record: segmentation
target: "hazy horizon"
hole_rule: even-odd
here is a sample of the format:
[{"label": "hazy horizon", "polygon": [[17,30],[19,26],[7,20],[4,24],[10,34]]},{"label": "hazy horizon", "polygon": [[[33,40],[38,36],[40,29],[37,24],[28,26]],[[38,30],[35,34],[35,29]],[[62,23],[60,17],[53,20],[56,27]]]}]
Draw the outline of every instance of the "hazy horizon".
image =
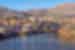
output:
[{"label": "hazy horizon", "polygon": [[66,3],[70,3],[75,2],[75,0],[65,0],[67,1],[61,0],[0,0],[0,6],[5,6],[12,9],[19,10],[25,10],[34,9],[38,8],[36,9],[41,8],[52,8],[56,6],[57,5],[64,4],[66,1]]}]

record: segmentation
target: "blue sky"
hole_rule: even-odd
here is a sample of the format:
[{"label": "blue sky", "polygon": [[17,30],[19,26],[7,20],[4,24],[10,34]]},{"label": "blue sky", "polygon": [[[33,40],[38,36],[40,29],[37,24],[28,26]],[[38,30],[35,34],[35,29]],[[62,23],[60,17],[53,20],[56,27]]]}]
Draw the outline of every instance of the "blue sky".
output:
[{"label": "blue sky", "polygon": [[75,2],[75,0],[0,0],[0,5],[2,6],[6,6],[13,9],[20,10],[26,10],[34,8],[46,8],[55,7],[56,5],[63,4],[66,2]]}]

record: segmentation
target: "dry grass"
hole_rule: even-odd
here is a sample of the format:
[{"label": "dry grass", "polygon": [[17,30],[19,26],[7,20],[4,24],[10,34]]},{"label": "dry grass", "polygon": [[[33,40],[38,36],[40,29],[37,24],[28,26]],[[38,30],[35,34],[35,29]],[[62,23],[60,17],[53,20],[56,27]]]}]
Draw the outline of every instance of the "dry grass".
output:
[{"label": "dry grass", "polygon": [[66,42],[75,43],[75,30],[69,29],[71,28],[62,27],[59,31],[59,38],[62,42]]}]

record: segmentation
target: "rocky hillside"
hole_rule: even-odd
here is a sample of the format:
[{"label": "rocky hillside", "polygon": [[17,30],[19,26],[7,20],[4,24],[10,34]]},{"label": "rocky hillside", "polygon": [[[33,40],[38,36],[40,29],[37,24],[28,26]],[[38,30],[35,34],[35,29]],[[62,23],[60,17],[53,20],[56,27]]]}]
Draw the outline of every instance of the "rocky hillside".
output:
[{"label": "rocky hillside", "polygon": [[34,16],[55,16],[60,17],[71,16],[75,16],[75,4],[71,3],[63,3],[65,4],[57,5],[56,8],[52,8],[44,9],[46,8],[40,9],[32,9],[25,12],[26,11],[19,11],[8,8],[0,6],[0,17],[3,16],[16,16],[21,17]]}]

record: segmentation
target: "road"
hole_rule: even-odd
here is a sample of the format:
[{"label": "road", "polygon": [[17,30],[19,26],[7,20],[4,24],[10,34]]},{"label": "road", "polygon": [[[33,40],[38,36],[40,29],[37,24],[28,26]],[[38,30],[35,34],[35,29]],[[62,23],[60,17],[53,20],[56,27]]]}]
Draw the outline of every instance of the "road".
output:
[{"label": "road", "polygon": [[75,50],[75,46],[73,46],[69,44],[61,45],[61,42],[58,40],[57,39],[54,35],[48,34],[49,33],[41,34],[39,33],[38,35],[34,35],[25,37],[20,37],[12,38],[1,41],[0,42],[0,50]]}]

